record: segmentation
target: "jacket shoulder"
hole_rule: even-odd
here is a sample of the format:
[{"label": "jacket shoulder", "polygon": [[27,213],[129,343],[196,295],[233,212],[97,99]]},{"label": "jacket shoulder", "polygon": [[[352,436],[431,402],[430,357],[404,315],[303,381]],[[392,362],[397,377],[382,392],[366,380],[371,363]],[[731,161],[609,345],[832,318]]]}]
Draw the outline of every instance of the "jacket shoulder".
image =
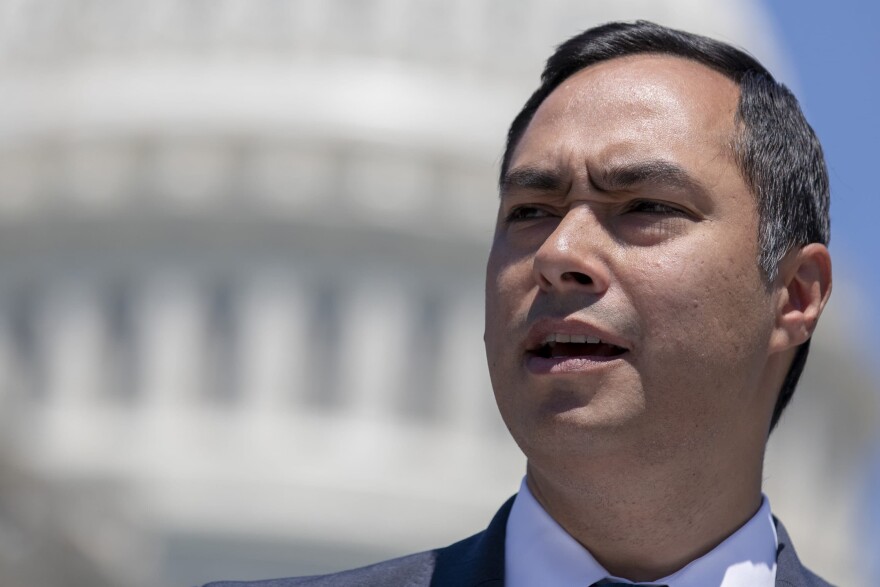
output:
[{"label": "jacket shoulder", "polygon": [[342,572],[324,575],[255,581],[226,581],[209,583],[203,587],[365,587],[429,587],[433,570],[437,551],[426,551]]},{"label": "jacket shoulder", "polygon": [[795,579],[790,577],[779,578],[778,574],[776,584],[781,587],[835,587],[834,585],[826,581],[805,567],[800,570],[799,576]]},{"label": "jacket shoulder", "polygon": [[784,525],[774,516],[773,520],[776,527],[778,540],[776,585],[780,587],[835,587],[809,570],[799,559],[793,545],[790,537]]},{"label": "jacket shoulder", "polygon": [[256,581],[225,581],[209,583],[203,587],[476,587],[501,587],[503,583],[505,530],[507,519],[514,498],[510,498],[497,513],[486,530],[446,547],[414,554],[347,571],[325,575]]}]

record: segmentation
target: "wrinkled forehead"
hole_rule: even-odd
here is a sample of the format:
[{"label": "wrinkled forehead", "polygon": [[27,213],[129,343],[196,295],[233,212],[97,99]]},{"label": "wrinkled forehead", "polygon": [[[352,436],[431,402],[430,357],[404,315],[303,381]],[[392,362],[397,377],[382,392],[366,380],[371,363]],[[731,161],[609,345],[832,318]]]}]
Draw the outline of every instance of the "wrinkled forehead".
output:
[{"label": "wrinkled forehead", "polygon": [[[637,141],[644,146],[655,144],[659,147],[668,142],[686,143],[697,149],[713,149],[729,147],[733,136],[740,93],[736,83],[721,73],[692,60],[680,57],[657,54],[641,54],[611,59],[588,67],[567,78],[542,102],[519,141],[511,158],[512,165],[524,149],[531,147],[536,140],[553,143],[561,131],[578,134],[585,142],[598,135],[626,145]],[[556,141],[561,147],[565,141]]]}]

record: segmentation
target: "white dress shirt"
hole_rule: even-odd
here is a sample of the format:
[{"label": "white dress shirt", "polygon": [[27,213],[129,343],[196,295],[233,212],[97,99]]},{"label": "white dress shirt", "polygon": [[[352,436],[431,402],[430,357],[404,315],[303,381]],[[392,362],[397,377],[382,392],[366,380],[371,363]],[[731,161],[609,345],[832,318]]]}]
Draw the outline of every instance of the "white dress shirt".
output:
[{"label": "white dress shirt", "polygon": [[[587,587],[604,578],[609,578],[625,583],[629,581],[611,575],[597,562],[589,552],[560,526],[533,497],[524,479],[508,518],[505,548],[505,586],[510,587]],[[740,528],[711,551],[669,576],[653,582],[671,587],[773,587],[775,583],[777,539],[768,501],[765,495],[758,512]]]}]

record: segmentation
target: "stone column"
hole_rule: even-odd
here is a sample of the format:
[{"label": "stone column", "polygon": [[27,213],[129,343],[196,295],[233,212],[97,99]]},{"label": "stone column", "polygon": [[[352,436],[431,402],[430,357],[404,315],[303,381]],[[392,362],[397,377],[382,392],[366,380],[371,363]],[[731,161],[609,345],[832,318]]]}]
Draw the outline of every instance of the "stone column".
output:
[{"label": "stone column", "polygon": [[484,316],[484,304],[481,292],[466,290],[451,301],[444,328],[440,334],[442,341],[441,345],[439,393],[442,394],[441,414],[450,430],[457,434],[473,434],[480,433],[488,428],[494,408],[486,364],[485,350],[482,339]]},{"label": "stone column", "polygon": [[395,417],[396,398],[401,390],[410,332],[408,325],[412,318],[411,301],[400,284],[377,280],[360,282],[343,294],[340,312],[340,339],[333,363],[339,370],[340,391],[345,412],[359,419],[392,421]]},{"label": "stone column", "polygon": [[151,279],[137,295],[136,310],[134,320],[140,359],[140,387],[138,391],[139,400],[147,409],[173,412],[196,405],[203,393],[205,352],[205,309],[198,285],[193,279],[178,275],[157,275]]},{"label": "stone column", "polygon": [[37,337],[40,343],[43,359],[44,378],[47,403],[53,408],[67,410],[87,410],[107,399],[107,364],[107,335],[106,324],[96,289],[89,284],[77,281],[51,282],[45,289],[44,302],[39,317]]},{"label": "stone column", "polygon": [[308,316],[307,300],[300,282],[292,275],[260,274],[250,280],[243,292],[240,309],[241,337],[239,346],[241,357],[242,402],[246,411],[261,415],[267,415],[294,412],[307,384],[307,370],[309,366],[309,342],[307,338]]}]

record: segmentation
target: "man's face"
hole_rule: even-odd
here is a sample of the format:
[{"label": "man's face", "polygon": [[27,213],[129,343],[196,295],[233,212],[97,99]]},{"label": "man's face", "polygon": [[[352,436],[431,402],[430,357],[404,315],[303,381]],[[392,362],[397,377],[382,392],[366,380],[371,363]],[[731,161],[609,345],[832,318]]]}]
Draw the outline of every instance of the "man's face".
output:
[{"label": "man's face", "polygon": [[490,373],[500,411],[511,432],[530,460],[576,456],[630,458],[650,463],[680,457],[681,451],[713,453],[717,447],[735,447],[765,436],[773,400],[765,382],[769,339],[774,319],[773,302],[757,265],[757,204],[738,171],[731,148],[739,89],[728,78],[695,62],[670,56],[641,55],[609,60],[580,71],[562,83],[540,106],[510,159],[487,270],[486,344]]}]

